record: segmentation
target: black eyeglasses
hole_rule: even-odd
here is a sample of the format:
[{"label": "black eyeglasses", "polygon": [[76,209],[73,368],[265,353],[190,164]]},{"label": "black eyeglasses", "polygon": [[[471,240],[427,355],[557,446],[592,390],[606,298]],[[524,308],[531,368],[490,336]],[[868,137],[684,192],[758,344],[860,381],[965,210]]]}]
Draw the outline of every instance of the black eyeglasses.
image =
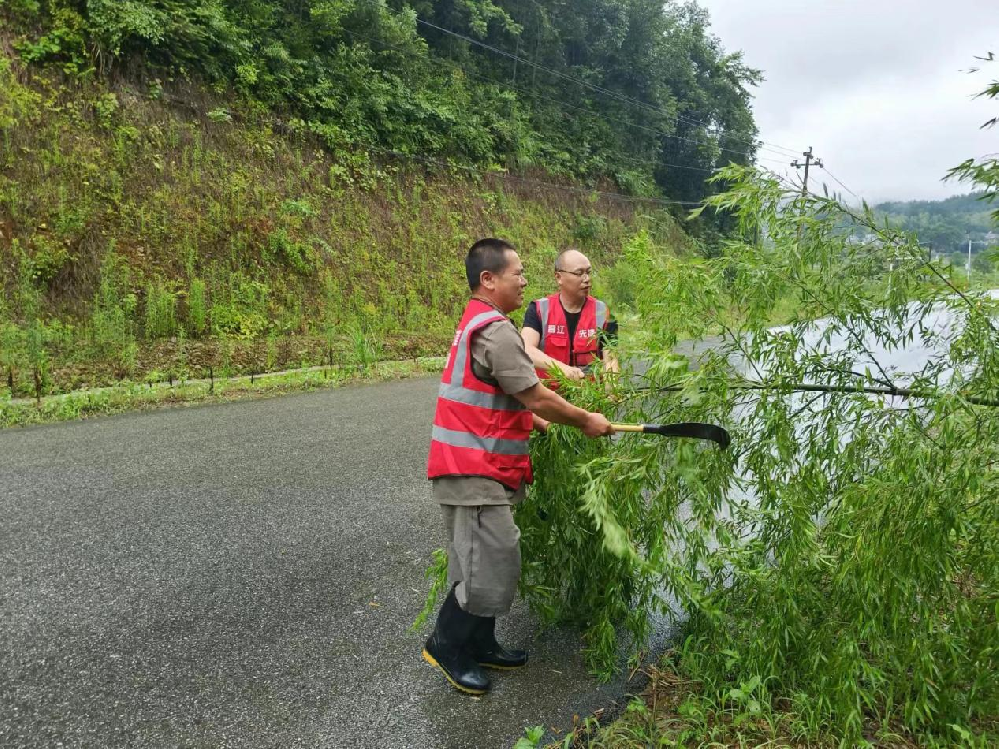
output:
[{"label": "black eyeglasses", "polygon": [[556,269],[557,272],[566,273],[576,276],[577,278],[588,277],[592,277],[594,272],[592,268],[570,271],[562,269]]}]

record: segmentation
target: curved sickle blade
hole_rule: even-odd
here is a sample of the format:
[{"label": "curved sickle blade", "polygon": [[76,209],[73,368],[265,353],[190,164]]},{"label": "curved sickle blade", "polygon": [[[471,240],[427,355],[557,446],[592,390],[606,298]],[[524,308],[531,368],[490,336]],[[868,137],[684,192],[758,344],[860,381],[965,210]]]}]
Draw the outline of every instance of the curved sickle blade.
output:
[{"label": "curved sickle blade", "polygon": [[707,423],[685,422],[683,423],[661,424],[648,424],[642,425],[645,433],[655,434],[672,437],[681,437],[713,441],[719,445],[722,449],[726,449],[732,442],[728,431],[717,425]]}]

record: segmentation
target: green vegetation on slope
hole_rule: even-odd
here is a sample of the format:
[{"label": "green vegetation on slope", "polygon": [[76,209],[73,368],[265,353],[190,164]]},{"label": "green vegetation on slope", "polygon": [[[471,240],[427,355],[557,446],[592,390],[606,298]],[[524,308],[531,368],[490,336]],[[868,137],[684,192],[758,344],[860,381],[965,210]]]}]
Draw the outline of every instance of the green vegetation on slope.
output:
[{"label": "green vegetation on slope", "polygon": [[158,86],[160,80],[193,78],[279,116],[294,129],[313,133],[334,152],[348,151],[363,164],[381,149],[417,158],[454,158],[465,164],[504,166],[586,178],[610,177],[629,192],[650,194],[662,191],[675,199],[696,200],[705,195],[707,172],[719,163],[747,163],[756,149],[748,88],[760,79],[710,34],[706,12],[692,5],[656,0],[583,0],[567,4],[553,0],[446,0],[442,2],[387,0],[55,0],[5,0],[0,10],[13,34],[12,45],[27,62],[56,64],[71,75],[126,74]]},{"label": "green vegetation on slope", "polygon": [[[172,379],[440,353],[463,297],[461,253],[478,236],[500,233],[522,247],[537,295],[548,290],[550,259],[565,244],[578,245],[607,270],[628,237],[645,228],[676,249],[688,238],[656,203],[609,198],[604,192],[695,202],[716,189],[704,180],[718,163],[750,161],[755,148],[748,89],[759,77],[710,35],[706,13],[692,6],[648,0],[590,0],[569,8],[550,0],[496,4],[488,0],[405,4],[379,0],[201,1],[5,0],[0,9],[0,361],[9,396],[34,396],[123,379]],[[608,273],[601,293],[626,298],[627,270]],[[724,224],[716,218],[690,223],[687,229],[712,241]]]},{"label": "green vegetation on slope", "polygon": [[25,68],[5,56],[0,61],[0,285],[0,366],[16,397],[157,375],[165,379],[264,371],[306,364],[359,362],[442,352],[467,291],[463,278],[462,254],[476,237],[493,233],[507,237],[524,249],[534,294],[547,291],[553,254],[568,243],[579,245],[606,269],[627,236],[641,226],[648,226],[675,247],[687,241],[668,214],[645,215],[642,204],[600,198],[583,191],[554,191],[500,175],[471,177],[462,169],[412,167],[394,160],[358,163],[350,154],[332,154],[310,136],[275,133],[271,118],[236,109],[219,118],[219,100],[179,84],[168,92],[121,83],[113,86]]}]

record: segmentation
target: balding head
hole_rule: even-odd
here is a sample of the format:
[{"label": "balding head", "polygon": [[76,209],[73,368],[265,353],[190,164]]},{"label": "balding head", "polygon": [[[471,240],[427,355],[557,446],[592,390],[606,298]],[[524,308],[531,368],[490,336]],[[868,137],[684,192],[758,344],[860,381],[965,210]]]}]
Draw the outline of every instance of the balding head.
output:
[{"label": "balding head", "polygon": [[570,271],[590,267],[589,259],[579,251],[573,248],[569,248],[562,251],[557,257],[555,261],[555,271],[570,270]]},{"label": "balding head", "polygon": [[576,311],[582,306],[589,294],[591,285],[592,269],[589,259],[577,249],[566,249],[558,255],[555,265],[558,289],[567,310]]}]

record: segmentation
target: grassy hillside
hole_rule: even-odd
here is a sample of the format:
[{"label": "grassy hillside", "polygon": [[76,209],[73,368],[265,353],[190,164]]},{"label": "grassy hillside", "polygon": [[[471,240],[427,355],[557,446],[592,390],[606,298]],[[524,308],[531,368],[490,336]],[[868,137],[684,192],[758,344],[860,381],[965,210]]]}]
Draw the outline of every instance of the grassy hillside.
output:
[{"label": "grassy hillside", "polygon": [[[530,273],[530,295],[547,292],[553,255],[568,243],[579,246],[606,270],[629,235],[644,228],[675,247],[688,241],[671,217],[640,203],[615,201],[568,185],[563,191],[541,186],[531,177],[510,178],[425,162],[402,163],[383,153],[333,153],[266,113],[181,83],[83,80],[20,65],[6,43],[0,68],[0,362],[12,394],[20,397],[131,378],[200,376],[210,365],[216,373],[257,372],[301,364],[357,362],[443,352],[466,293],[461,260],[468,245],[482,235],[500,235],[520,246]],[[615,295],[614,280],[627,274],[604,273],[602,293]]]}]

